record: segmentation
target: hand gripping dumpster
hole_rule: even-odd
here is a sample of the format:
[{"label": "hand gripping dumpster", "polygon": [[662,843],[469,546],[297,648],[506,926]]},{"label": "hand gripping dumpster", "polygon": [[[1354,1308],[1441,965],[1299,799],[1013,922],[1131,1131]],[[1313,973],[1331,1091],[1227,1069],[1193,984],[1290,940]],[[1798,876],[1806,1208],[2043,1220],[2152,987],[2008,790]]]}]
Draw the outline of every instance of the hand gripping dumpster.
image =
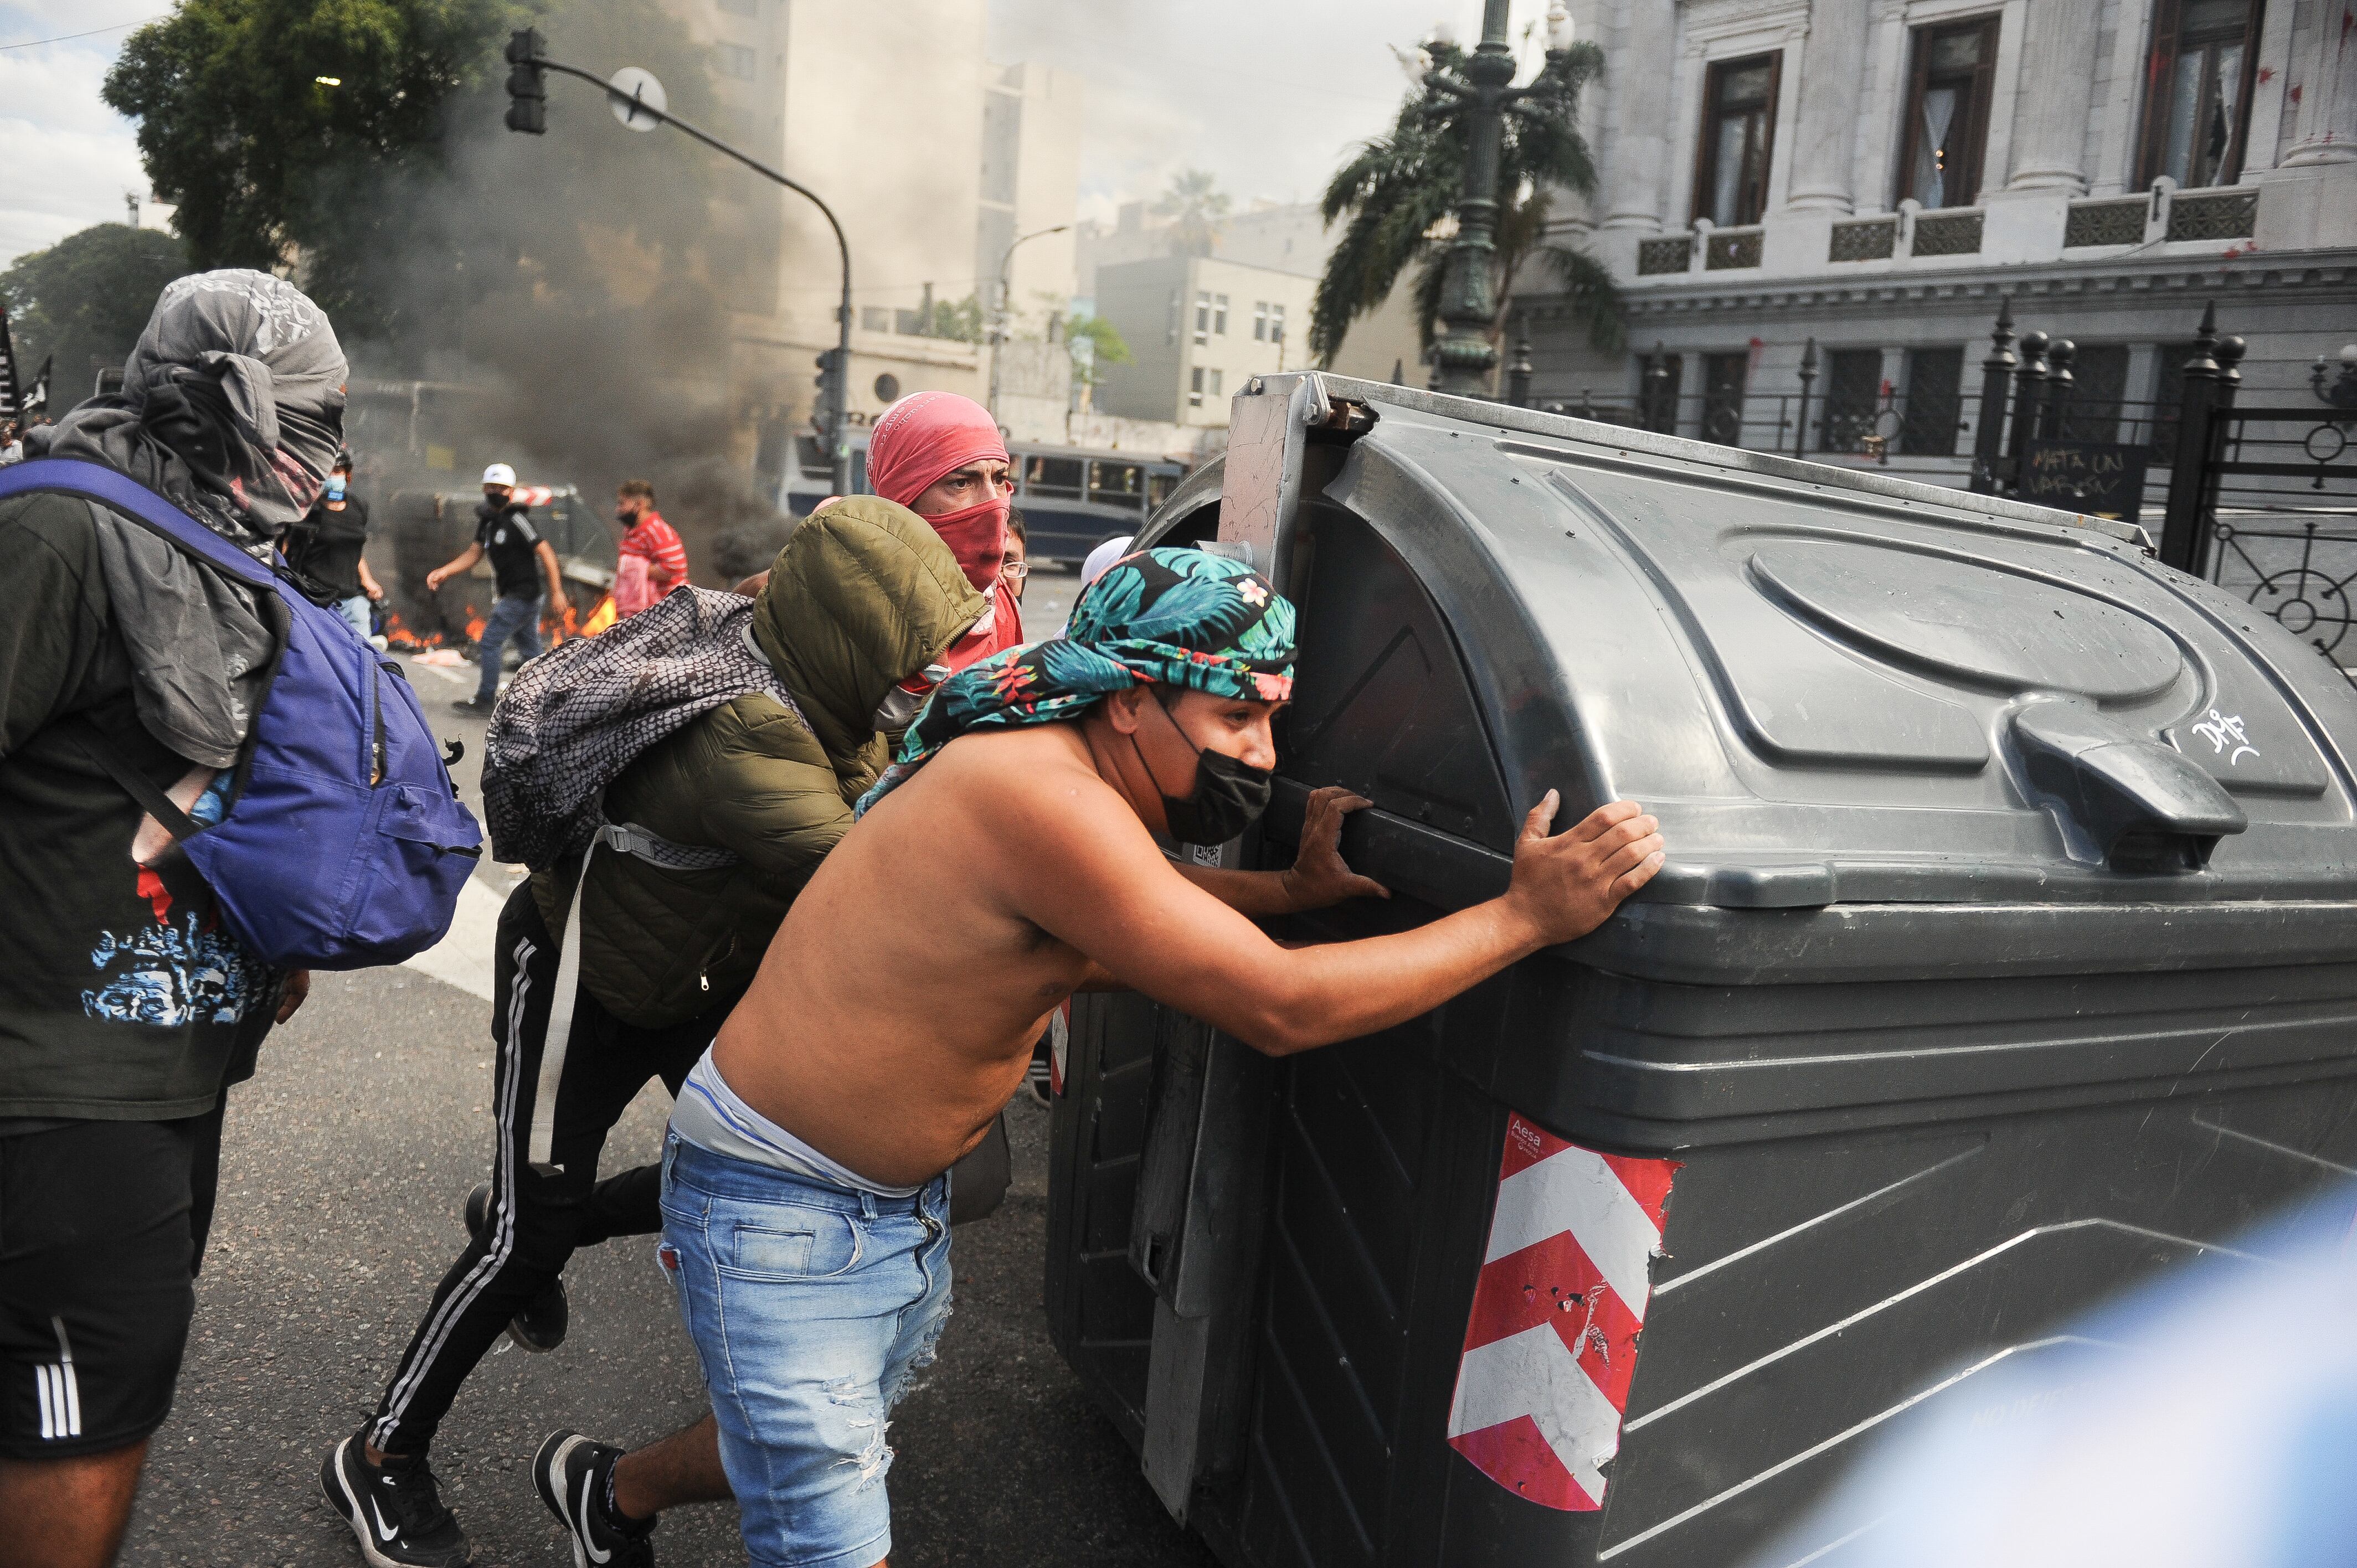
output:
[{"label": "hand gripping dumpster", "polygon": [[[1232,1565],[1737,1564],[1792,1525],[1879,1435],[1976,1399],[1976,1375],[2053,1350],[2085,1308],[2169,1265],[2207,1254],[2266,1265],[2253,1224],[2357,1169],[2357,698],[2339,672],[2260,613],[2154,561],[2136,529],[1997,499],[1473,402],[1311,374],[1262,378],[1236,400],[1228,455],[1179,487],[1140,539],[1243,555],[1300,607],[1297,700],[1280,724],[1277,803],[1254,834],[1201,855],[1237,865],[1289,865],[1309,789],[1344,784],[1374,802],[1347,820],[1345,855],[1395,893],[1298,918],[1293,936],[1349,939],[1426,919],[1501,891],[1521,813],[1557,787],[1565,822],[1621,797],[1659,816],[1670,864],[1607,924],[1387,1033],[1275,1062],[1135,993],[1079,998],[1054,1112],[1047,1293],[1051,1334],[1170,1509]],[[2254,1324],[2219,1326],[2218,1376]],[[1792,1555],[1838,1563],[1831,1540]]]}]

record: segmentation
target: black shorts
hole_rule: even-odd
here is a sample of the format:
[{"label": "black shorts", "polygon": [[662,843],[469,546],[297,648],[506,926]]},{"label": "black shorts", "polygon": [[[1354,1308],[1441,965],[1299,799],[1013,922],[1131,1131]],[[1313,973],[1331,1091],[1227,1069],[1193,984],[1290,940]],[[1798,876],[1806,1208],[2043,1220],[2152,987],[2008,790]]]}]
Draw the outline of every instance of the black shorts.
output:
[{"label": "black shorts", "polygon": [[167,1122],[77,1121],[48,1130],[0,1136],[0,1458],[38,1461],[102,1452],[145,1439],[168,1414],[193,1311],[195,1273],[211,1218],[221,1123],[220,1109],[205,1115]]}]

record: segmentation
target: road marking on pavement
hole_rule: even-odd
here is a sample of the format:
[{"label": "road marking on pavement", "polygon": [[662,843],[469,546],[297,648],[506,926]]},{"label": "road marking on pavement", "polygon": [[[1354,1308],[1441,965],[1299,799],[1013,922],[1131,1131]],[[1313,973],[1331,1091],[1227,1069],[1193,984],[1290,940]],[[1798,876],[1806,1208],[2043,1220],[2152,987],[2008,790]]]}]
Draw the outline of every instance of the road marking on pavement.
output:
[{"label": "road marking on pavement", "polygon": [[407,961],[404,964],[487,1001],[494,998],[493,964],[498,919],[505,899],[479,879],[470,876],[462,887],[452,924],[440,942]]}]

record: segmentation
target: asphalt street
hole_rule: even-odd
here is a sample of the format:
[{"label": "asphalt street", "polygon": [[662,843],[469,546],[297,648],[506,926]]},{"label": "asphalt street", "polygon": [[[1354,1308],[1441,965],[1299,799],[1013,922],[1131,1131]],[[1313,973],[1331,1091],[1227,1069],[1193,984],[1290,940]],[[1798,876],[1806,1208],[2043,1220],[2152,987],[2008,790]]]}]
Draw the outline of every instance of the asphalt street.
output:
[{"label": "asphalt street", "polygon": [[[343,1566],[359,1562],[355,1542],[318,1494],[319,1458],[365,1417],[439,1275],[464,1241],[459,1204],[490,1166],[489,1003],[457,985],[406,967],[319,977],[307,1006],[268,1041],[257,1078],[231,1092],[217,1222],[199,1285],[198,1315],[173,1415],[156,1438],[124,1563]],[[1049,1343],[1040,1303],[1047,1114],[1022,1101],[1010,1112],[1015,1182],[1000,1212],[955,1233],[956,1311],[931,1380],[903,1404],[892,1430],[895,1563],[1210,1565],[1210,1554],[1168,1519],[1113,1429],[1098,1416]],[[542,1436],[560,1425],[635,1445],[686,1424],[705,1405],[695,1361],[646,1239],[626,1239],[577,1255],[567,1273],[574,1323],[566,1344],[545,1357],[506,1348],[487,1359],[460,1395],[434,1450],[437,1472],[484,1564],[562,1564],[570,1555],[531,1487],[527,1463]],[[743,1563],[731,1505],[705,1505],[670,1517],[656,1538],[665,1563]],[[472,685],[474,668],[413,671],[436,726],[468,744],[460,784],[472,801],[482,725],[447,707]],[[608,1147],[608,1169],[654,1157],[669,1106],[659,1084],[636,1101]],[[514,868],[485,865],[484,892],[503,897]]]}]

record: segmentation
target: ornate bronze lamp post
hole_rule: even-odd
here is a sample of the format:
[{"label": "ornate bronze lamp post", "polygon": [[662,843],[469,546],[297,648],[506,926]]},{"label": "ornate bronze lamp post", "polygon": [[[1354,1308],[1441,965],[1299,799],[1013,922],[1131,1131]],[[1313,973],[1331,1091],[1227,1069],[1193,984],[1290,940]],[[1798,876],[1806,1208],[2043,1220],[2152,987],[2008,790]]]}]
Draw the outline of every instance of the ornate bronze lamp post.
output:
[{"label": "ornate bronze lamp post", "polygon": [[1498,351],[1490,336],[1498,309],[1492,282],[1503,115],[1543,87],[1544,73],[1557,70],[1572,41],[1572,25],[1560,0],[1548,11],[1546,60],[1539,80],[1519,88],[1511,85],[1514,69],[1507,31],[1508,0],[1485,0],[1482,38],[1458,76],[1437,68],[1424,74],[1426,87],[1464,105],[1463,124],[1468,141],[1463,192],[1458,206],[1458,229],[1447,257],[1440,316],[1448,329],[1434,344],[1433,391],[1470,397],[1487,397]]}]

